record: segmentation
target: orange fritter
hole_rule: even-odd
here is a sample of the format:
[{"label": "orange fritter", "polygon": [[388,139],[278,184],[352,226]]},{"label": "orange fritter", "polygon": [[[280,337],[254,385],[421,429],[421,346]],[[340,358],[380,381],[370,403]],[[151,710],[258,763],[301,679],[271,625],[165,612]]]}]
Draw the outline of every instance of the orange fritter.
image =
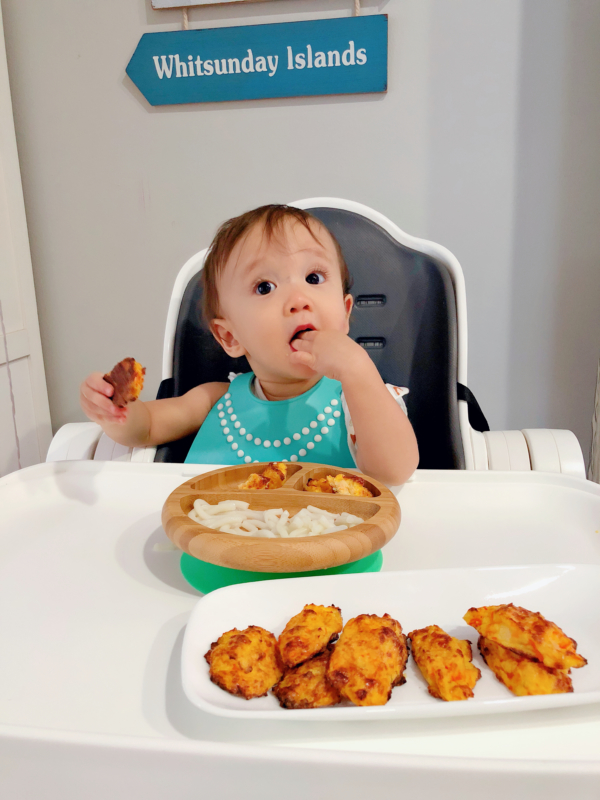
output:
[{"label": "orange fritter", "polygon": [[258,626],[251,626],[242,631],[234,629],[225,633],[212,645],[205,657],[210,666],[210,679],[221,688],[235,695],[249,699],[266,695],[269,689],[281,679],[283,673],[276,639],[273,634]]},{"label": "orange fritter", "polygon": [[263,477],[266,477],[269,481],[269,489],[280,488],[285,480],[287,473],[287,464],[284,462],[270,462],[263,472]]},{"label": "orange fritter", "polygon": [[306,604],[300,613],[291,618],[286,625],[279,638],[279,648],[283,664],[288,668],[294,667],[324,650],[328,644],[336,639],[343,627],[341,612],[339,608],[332,605],[328,607],[310,604]]},{"label": "orange fritter", "polygon": [[269,488],[269,483],[268,479],[257,473],[251,473],[245,481],[238,486],[239,489],[263,490]]},{"label": "orange fritter", "polygon": [[286,673],[281,681],[273,688],[273,692],[278,699],[282,707],[290,709],[301,709],[325,707],[337,704],[342,700],[338,691],[327,681],[326,674],[331,652],[329,647],[324,652],[310,659]]},{"label": "orange fritter", "polygon": [[309,479],[306,484],[305,491],[315,492],[330,493],[355,496],[370,497],[374,496],[366,486],[364,480],[358,476],[348,476],[341,474],[335,476],[329,475],[319,479]]},{"label": "orange fritter", "polygon": [[473,688],[481,676],[481,671],[472,664],[472,654],[470,642],[453,638],[436,625],[432,625],[422,629],[415,630],[408,634],[411,644],[412,656],[428,684],[430,694],[434,697],[447,701],[459,701],[473,697]]},{"label": "orange fritter", "polygon": [[327,477],[317,479],[309,479],[306,484],[305,491],[313,492],[326,493],[334,493],[332,486],[328,483]]},{"label": "orange fritter", "polygon": [[403,675],[408,655],[406,640],[399,622],[393,619],[386,613],[383,617],[363,614],[347,622],[331,657],[327,673],[328,680],[343,696],[359,706],[383,705],[390,699],[393,687],[406,681]]},{"label": "orange fritter", "polygon": [[568,674],[569,669],[552,669],[480,636],[478,642],[479,649],[487,665],[501,682],[512,692],[518,696],[566,693],[573,691],[571,679]]},{"label": "orange fritter", "polygon": [[327,475],[327,480],[333,489],[334,493],[339,494],[366,497],[373,497],[372,493],[366,487],[363,479],[357,476],[346,476],[339,474],[334,477]]},{"label": "orange fritter", "polygon": [[270,462],[265,469],[262,474],[252,473],[249,475],[245,482],[239,485],[238,489],[254,489],[263,490],[280,488],[285,480],[287,473],[287,464],[284,462]]},{"label": "orange fritter", "polygon": [[578,668],[584,666],[588,661],[576,652],[576,642],[565,635],[559,627],[546,619],[538,612],[532,612],[512,604],[468,609],[464,617],[466,622],[477,630],[480,635],[527,658],[535,660],[552,669]]},{"label": "orange fritter", "polygon": [[144,377],[146,370],[133,358],[129,357],[124,359],[115,366],[110,373],[103,376],[104,380],[114,387],[114,392],[111,399],[114,405],[120,408],[125,408],[128,403],[136,400],[139,396],[143,388],[144,382]]}]

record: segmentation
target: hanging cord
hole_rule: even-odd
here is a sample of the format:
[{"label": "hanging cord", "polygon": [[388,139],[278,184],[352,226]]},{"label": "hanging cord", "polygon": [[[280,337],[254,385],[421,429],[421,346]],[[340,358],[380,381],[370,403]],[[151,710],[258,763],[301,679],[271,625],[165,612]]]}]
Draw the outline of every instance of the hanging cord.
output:
[{"label": "hanging cord", "polygon": [[359,16],[361,11],[360,0],[354,0],[354,14],[355,16]]},{"label": "hanging cord", "polygon": [[4,345],[5,354],[12,410],[12,414],[16,448],[18,469],[22,469],[21,462],[21,458],[19,438],[17,429],[16,412],[12,380],[9,359],[8,347],[1,300],[0,302],[0,323]]},{"label": "hanging cord", "polygon": [[188,9],[187,7],[183,7],[182,10],[182,22],[183,30],[189,30],[189,26]]}]

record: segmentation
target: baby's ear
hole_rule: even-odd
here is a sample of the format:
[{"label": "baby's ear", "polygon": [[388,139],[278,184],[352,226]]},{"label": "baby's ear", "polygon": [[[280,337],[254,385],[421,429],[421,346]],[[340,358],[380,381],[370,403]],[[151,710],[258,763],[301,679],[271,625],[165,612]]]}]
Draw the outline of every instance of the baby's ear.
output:
[{"label": "baby's ear", "polygon": [[246,355],[246,351],[237,340],[233,332],[231,331],[229,321],[222,319],[213,319],[210,323],[210,330],[217,341],[230,357],[237,358]]},{"label": "baby's ear", "polygon": [[[344,296],[344,304],[346,312],[347,326],[349,331],[349,324],[351,311],[353,307],[353,299],[352,295],[348,294]],[[348,331],[345,332],[348,333]]]}]

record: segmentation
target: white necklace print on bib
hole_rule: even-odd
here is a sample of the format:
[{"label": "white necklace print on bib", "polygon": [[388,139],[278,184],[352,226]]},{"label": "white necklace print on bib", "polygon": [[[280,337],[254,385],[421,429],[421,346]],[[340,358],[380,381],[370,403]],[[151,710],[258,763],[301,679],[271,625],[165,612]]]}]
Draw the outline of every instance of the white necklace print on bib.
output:
[{"label": "white necklace print on bib", "polygon": [[[238,417],[232,404],[231,395],[228,391],[223,397],[224,403],[220,402],[217,407],[223,434],[238,458],[243,459],[247,464],[252,461],[251,455],[246,455],[243,448],[246,442],[250,442],[265,449],[265,457],[261,459],[254,459],[254,463],[271,460],[271,447],[277,449],[283,444],[288,447],[293,441],[298,443],[298,452],[290,455],[289,461],[295,462],[307,455],[307,451],[318,450],[318,445],[329,432],[341,415],[341,411],[336,408],[339,404],[338,399],[332,399],[310,423],[299,431],[284,431],[276,438],[262,440],[251,432]],[[287,457],[279,460],[288,461]],[[274,452],[274,460],[278,460]]]}]

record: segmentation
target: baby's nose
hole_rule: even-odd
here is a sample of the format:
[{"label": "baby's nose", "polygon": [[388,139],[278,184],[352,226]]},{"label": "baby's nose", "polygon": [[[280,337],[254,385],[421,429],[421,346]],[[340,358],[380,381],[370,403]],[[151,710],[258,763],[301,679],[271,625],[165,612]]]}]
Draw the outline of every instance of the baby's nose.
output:
[{"label": "baby's nose", "polygon": [[287,303],[287,307],[288,313],[297,313],[297,312],[311,309],[311,305],[307,296],[302,291],[295,291],[290,293]]}]

